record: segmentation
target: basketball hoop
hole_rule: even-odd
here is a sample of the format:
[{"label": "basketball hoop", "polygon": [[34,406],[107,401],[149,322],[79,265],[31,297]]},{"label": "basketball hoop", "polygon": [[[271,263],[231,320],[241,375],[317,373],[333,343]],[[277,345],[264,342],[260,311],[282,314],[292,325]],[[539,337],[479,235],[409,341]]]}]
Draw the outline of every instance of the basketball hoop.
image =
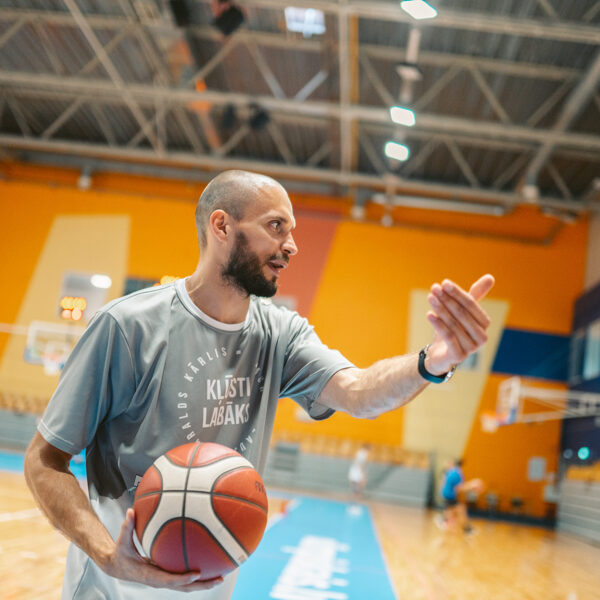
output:
[{"label": "basketball hoop", "polygon": [[54,376],[60,373],[76,343],[84,331],[84,327],[79,326],[37,321],[32,321],[27,329],[27,338],[23,355],[25,362],[35,365],[41,365],[45,375]]},{"label": "basketball hoop", "polygon": [[500,384],[498,392],[497,411],[502,414],[505,415],[508,423],[514,423],[521,414],[522,410],[522,398],[523,387],[519,377],[511,377]]},{"label": "basketball hoop", "polygon": [[48,341],[43,347],[41,353],[41,359],[45,375],[52,376],[59,374],[62,370],[70,352],[71,347],[66,343],[55,341]]}]

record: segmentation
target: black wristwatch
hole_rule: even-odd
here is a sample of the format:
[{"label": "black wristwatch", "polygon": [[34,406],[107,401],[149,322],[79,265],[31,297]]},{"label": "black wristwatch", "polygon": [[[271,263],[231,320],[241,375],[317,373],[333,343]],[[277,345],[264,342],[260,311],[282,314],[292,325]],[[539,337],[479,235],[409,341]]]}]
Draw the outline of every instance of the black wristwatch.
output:
[{"label": "black wristwatch", "polygon": [[452,369],[446,373],[439,375],[435,375],[431,373],[426,369],[425,364],[425,360],[429,346],[429,344],[419,351],[418,364],[418,370],[420,375],[425,379],[430,382],[435,383],[442,383],[449,380],[453,375],[456,369],[456,365],[452,367]]}]

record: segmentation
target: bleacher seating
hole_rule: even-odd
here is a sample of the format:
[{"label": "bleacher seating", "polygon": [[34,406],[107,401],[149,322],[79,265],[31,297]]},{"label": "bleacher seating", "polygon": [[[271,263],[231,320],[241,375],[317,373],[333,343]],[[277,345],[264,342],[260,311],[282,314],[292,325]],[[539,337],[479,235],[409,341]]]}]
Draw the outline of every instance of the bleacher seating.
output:
[{"label": "bleacher seating", "polygon": [[600,543],[600,461],[588,466],[578,465],[569,465],[560,487],[557,524],[559,529],[579,536],[585,539]]},{"label": "bleacher seating", "polygon": [[48,398],[40,398],[32,396],[20,394],[16,394],[0,390],[0,410],[5,410],[20,413],[26,413],[36,415],[42,415],[48,402]]},{"label": "bleacher seating", "polygon": [[[267,484],[284,487],[301,488],[319,491],[349,493],[348,471],[358,449],[363,445],[365,441],[294,431],[275,431],[272,439],[271,449],[264,477]],[[367,498],[391,501],[414,506],[424,506],[428,503],[432,480],[430,457],[427,453],[411,451],[394,445],[370,443],[367,470],[367,483],[365,494]]]}]

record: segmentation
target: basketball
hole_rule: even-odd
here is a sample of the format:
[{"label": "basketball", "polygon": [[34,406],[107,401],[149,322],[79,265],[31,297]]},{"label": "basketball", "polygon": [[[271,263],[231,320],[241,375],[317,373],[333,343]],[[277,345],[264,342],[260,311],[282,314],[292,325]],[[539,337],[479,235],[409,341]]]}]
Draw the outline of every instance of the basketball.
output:
[{"label": "basketball", "polygon": [[223,575],[237,568],[253,553],[262,538],[267,522],[267,497],[262,480],[249,461],[234,450],[218,444],[197,442],[179,446],[162,455],[149,467],[139,484],[135,495],[134,506],[136,518],[135,530],[144,552],[157,565],[167,571],[179,573],[195,570],[201,570],[203,580]]}]

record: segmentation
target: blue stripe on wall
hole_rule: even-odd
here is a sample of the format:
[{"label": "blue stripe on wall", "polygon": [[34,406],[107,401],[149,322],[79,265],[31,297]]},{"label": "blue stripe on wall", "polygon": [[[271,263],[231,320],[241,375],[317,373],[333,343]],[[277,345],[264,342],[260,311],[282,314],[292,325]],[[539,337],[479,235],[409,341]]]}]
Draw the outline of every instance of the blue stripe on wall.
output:
[{"label": "blue stripe on wall", "polygon": [[492,368],[493,373],[532,377],[562,382],[566,382],[568,376],[569,336],[554,335],[537,332],[513,329],[505,329],[502,336]]}]

